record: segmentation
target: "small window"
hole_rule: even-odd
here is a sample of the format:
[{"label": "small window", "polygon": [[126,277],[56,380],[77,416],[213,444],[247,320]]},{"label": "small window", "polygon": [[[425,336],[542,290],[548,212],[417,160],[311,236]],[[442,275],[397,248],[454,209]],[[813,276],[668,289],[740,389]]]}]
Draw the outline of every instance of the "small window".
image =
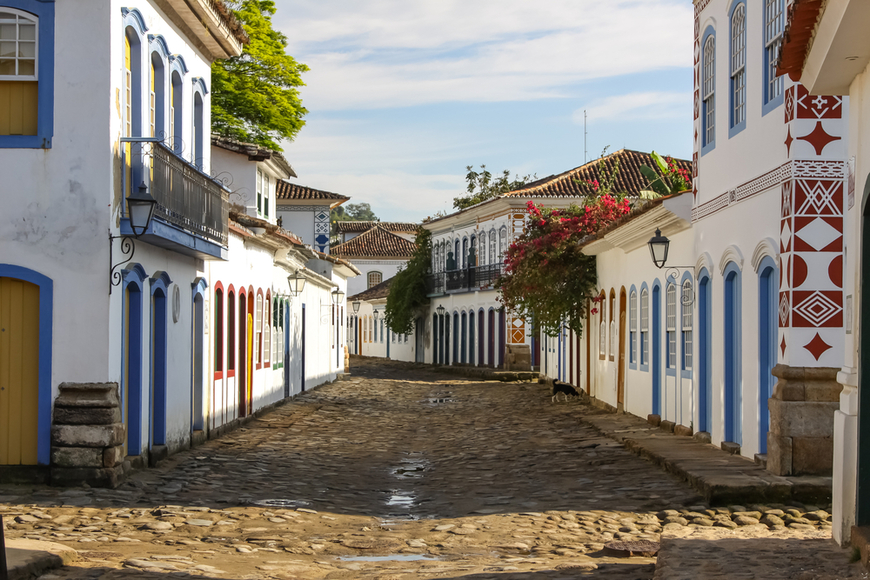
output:
[{"label": "small window", "polygon": [[271,326],[267,323],[264,328],[263,334],[264,338],[264,342],[263,351],[265,355],[264,363],[269,364],[271,360]]},{"label": "small window", "polygon": [[630,333],[629,356],[629,362],[633,364],[637,363],[636,337],[637,331],[637,295],[636,291],[632,291],[630,295],[629,322]]},{"label": "small window", "polygon": [[692,366],[693,332],[693,299],[692,284],[691,280],[685,280],[682,286],[682,327],[683,347],[682,370],[691,370]]},{"label": "small window", "polygon": [[263,172],[258,169],[257,172],[256,186],[257,204],[257,211],[258,215],[261,215],[263,210]]},{"label": "small window", "polygon": [[710,35],[705,42],[703,56],[703,144],[705,147],[713,144],[715,140],[715,39],[713,35]]},{"label": "small window", "polygon": [[495,230],[491,230],[489,238],[490,242],[489,253],[489,264],[493,265],[497,264],[496,247],[496,234]]},{"label": "small window", "polygon": [[676,289],[675,284],[669,283],[667,287],[666,296],[666,319],[667,359],[666,364],[668,369],[674,369],[676,365]]},{"label": "small window", "polygon": [[746,38],[745,15],[745,4],[740,4],[734,9],[731,20],[731,128],[737,128],[745,122],[746,118]]},{"label": "small window", "polygon": [[380,341],[383,345],[384,341],[384,337],[385,327],[383,319],[380,322]]},{"label": "small window", "polygon": [[616,300],[615,291],[611,289],[609,304],[610,347],[609,356],[609,361],[615,361],[615,356],[618,349],[617,344],[617,335],[614,317],[615,313]]},{"label": "small window", "polygon": [[498,258],[500,263],[504,259],[507,246],[507,228],[504,226],[502,226],[499,231],[499,249]]},{"label": "small window", "polygon": [[607,333],[606,310],[606,305],[603,299],[600,303],[599,320],[599,356],[600,360],[605,360],[607,353]]},{"label": "small window", "polygon": [[262,329],[263,299],[263,295],[258,295],[256,301],[255,318],[254,322],[255,342],[254,346],[255,364],[262,364]]},{"label": "small window", "polygon": [[38,53],[37,48],[38,18],[27,13],[7,8],[0,8],[0,135],[36,135],[38,128]]},{"label": "small window", "polygon": [[764,32],[766,69],[765,74],[765,104],[770,103],[778,99],[783,94],[783,81],[782,77],[777,76],[776,65],[782,43],[784,27],[784,0],[765,0],[765,21]]},{"label": "small window", "polygon": [[649,296],[648,289],[644,288],[641,292],[641,313],[640,320],[641,324],[640,339],[640,365],[649,365]]},{"label": "small window", "polygon": [[373,271],[368,273],[367,278],[368,278],[367,283],[367,290],[381,283],[382,281],[382,273],[377,271]]},{"label": "small window", "polygon": [[271,188],[271,180],[269,175],[265,175],[265,182],[263,188],[263,212],[264,218],[268,219],[269,217],[270,196]]}]

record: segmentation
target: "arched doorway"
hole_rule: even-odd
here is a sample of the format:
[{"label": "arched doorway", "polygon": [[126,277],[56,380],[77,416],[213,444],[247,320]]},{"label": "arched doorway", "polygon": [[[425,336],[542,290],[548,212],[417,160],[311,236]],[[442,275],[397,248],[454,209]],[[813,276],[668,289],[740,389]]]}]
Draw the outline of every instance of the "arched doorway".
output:
[{"label": "arched doorway", "polygon": [[247,299],[245,290],[242,287],[239,291],[238,318],[238,371],[236,379],[238,394],[238,417],[243,417],[247,415],[247,389],[248,361],[247,350],[248,352],[247,329]]},{"label": "arched doorway", "polygon": [[775,381],[771,372],[777,361],[777,344],[778,336],[777,313],[777,293],[778,279],[776,266],[772,258],[766,256],[759,265],[759,324],[758,328],[759,352],[759,384],[758,395],[759,439],[759,453],[767,454],[767,437],[770,423],[768,402],[772,394]]},{"label": "arched doorway", "polygon": [[488,330],[488,365],[495,368],[495,311],[491,307],[489,311]]},{"label": "arched doorway", "polygon": [[499,310],[498,319],[499,326],[498,331],[498,367],[503,369],[504,363],[504,359],[506,347],[506,315],[505,310],[503,307]]},{"label": "arched doorway", "polygon": [[653,284],[652,298],[652,350],[651,359],[652,381],[652,413],[655,415],[661,415],[661,364],[662,360],[661,343],[661,287],[658,281]]},{"label": "arched doorway", "polygon": [[699,274],[698,283],[698,344],[699,362],[698,366],[699,378],[699,392],[698,411],[699,431],[710,433],[712,428],[712,403],[711,330],[711,280],[707,269],[702,269]]},{"label": "arched doorway", "polygon": [[741,337],[740,302],[740,271],[736,264],[732,262],[726,266],[723,274],[724,284],[723,294],[724,336],[723,342],[724,346],[723,360],[724,368],[724,429],[723,440],[740,444],[742,439],[741,428],[741,408],[742,402],[741,383],[741,354],[740,343]]}]

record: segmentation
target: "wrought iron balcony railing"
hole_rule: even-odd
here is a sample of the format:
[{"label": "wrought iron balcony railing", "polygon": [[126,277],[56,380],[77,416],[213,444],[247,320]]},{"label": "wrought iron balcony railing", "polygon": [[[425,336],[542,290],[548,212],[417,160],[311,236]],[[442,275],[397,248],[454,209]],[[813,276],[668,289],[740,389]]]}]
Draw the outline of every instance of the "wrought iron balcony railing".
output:
[{"label": "wrought iron balcony railing", "polygon": [[432,295],[443,294],[449,292],[471,291],[489,288],[500,277],[504,270],[504,266],[500,264],[487,265],[456,270],[450,270],[429,275],[427,281],[427,294]]},{"label": "wrought iron balcony railing", "polygon": [[168,146],[158,140],[136,140],[127,151],[133,159],[142,159],[141,169],[133,167],[129,173],[128,186],[136,187],[142,181],[150,185],[149,192],[158,201],[153,216],[222,246],[228,246],[228,235],[229,191],[223,185],[182,158]]}]

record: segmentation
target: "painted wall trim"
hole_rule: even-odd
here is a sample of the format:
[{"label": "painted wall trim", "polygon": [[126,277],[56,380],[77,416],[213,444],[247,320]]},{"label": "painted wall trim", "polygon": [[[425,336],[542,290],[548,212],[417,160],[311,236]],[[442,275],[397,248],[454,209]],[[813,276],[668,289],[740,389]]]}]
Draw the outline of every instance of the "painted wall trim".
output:
[{"label": "painted wall trim", "polygon": [[768,237],[761,240],[753,252],[751,259],[751,264],[755,272],[759,273],[762,263],[766,257],[771,258],[774,262],[778,263],[779,258],[779,254],[776,242],[772,238]]},{"label": "painted wall trim", "polygon": [[725,248],[719,263],[720,274],[724,275],[726,269],[732,262],[742,273],[744,261],[743,254],[737,246],[732,244]]}]

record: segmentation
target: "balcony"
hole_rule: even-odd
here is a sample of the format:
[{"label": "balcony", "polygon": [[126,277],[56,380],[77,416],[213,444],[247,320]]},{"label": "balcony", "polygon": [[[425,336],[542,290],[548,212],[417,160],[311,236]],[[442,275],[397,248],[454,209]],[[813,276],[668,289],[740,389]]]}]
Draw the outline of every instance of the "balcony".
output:
[{"label": "balcony", "polygon": [[427,296],[433,296],[451,293],[471,292],[490,288],[495,281],[500,277],[504,270],[503,264],[488,265],[456,270],[450,270],[429,275],[427,279]]},{"label": "balcony", "polygon": [[[168,146],[156,140],[135,138],[125,143],[124,157],[132,160],[125,172],[125,192],[129,191],[131,186],[144,182],[149,185],[149,192],[157,201],[151,226],[140,238],[150,244],[205,260],[227,259],[228,232],[229,190],[193,165],[181,158]],[[132,235],[128,220],[125,216],[121,222],[121,234]]]}]

